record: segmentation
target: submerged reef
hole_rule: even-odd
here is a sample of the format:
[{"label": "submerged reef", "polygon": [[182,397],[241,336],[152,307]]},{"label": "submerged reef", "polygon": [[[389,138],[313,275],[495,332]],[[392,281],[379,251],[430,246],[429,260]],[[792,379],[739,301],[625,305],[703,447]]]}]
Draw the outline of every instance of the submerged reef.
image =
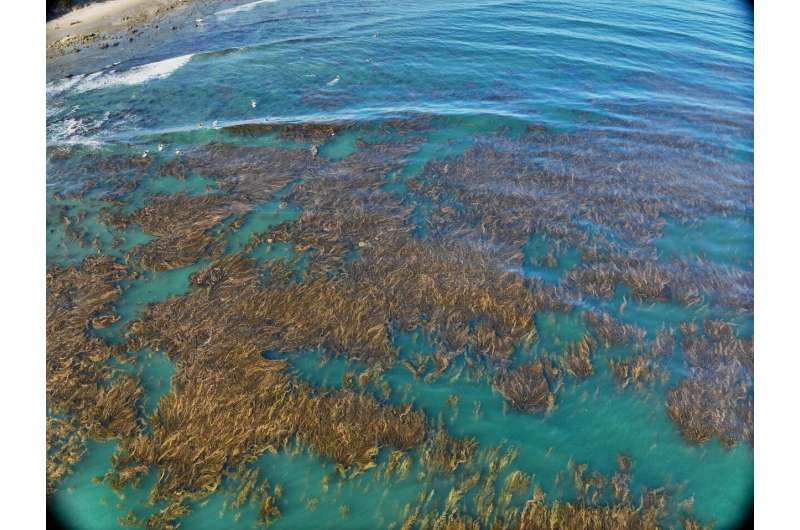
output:
[{"label": "submerged reef", "polygon": [[[316,507],[320,499],[304,498],[305,506],[290,505],[268,470],[256,466],[266,455],[307,453],[333,465],[340,484],[375,476],[391,485],[414,479],[420,486],[416,504],[408,503],[386,527],[409,529],[703,528],[691,512],[690,494],[674,484],[632,484],[631,458],[620,455],[617,471],[603,475],[570,461],[551,485],[517,458],[516,448],[484,444],[454,419],[459,413],[477,425],[482,414],[501,414],[543,430],[556,430],[562,398],[600,401],[612,395],[648,403],[687,444],[701,445],[715,438],[727,449],[753,442],[753,341],[740,323],[752,319],[752,262],[735,268],[694,255],[658,253],[656,246],[668,223],[682,227],[697,216],[746,217],[752,206],[752,190],[742,186],[714,186],[680,172],[648,172],[647,162],[628,153],[568,157],[565,147],[597,140],[590,135],[557,133],[538,126],[485,132],[463,147],[443,145],[438,157],[420,158],[441,117],[422,115],[383,121],[236,125],[215,131],[213,139],[172,152],[124,153],[73,147],[47,152],[54,189],[48,197],[47,345],[47,488],[52,496],[82,458],[90,441],[115,441],[116,452],[101,481],[118,492],[147,484],[150,514],[129,512],[120,522],[145,528],[174,528],[213,495],[224,492],[229,510],[253,509],[261,526],[276,524],[284,513]],[[176,366],[167,390],[146,413],[144,375],[136,368],[141,350],[163,353]],[[324,362],[343,361],[348,369],[341,381],[316,381],[302,363],[313,351]],[[446,388],[457,381],[486,391],[473,404]],[[413,394],[425,386],[448,399],[441,409]],[[545,314],[571,324],[563,334],[539,323]],[[161,296],[141,294],[158,280],[163,282]],[[571,473],[574,491],[566,494],[560,476]],[[357,508],[342,503],[340,517],[356,517]],[[419,341],[408,353],[407,336]],[[668,319],[649,316],[661,308]]]}]

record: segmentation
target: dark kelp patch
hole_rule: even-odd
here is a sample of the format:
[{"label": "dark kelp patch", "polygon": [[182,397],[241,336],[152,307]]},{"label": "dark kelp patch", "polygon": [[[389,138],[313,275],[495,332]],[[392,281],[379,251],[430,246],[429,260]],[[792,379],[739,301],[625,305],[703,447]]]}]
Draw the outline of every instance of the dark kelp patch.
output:
[{"label": "dark kelp patch", "polygon": [[704,323],[702,335],[695,323],[686,323],[681,326],[684,359],[689,368],[689,375],[667,393],[667,413],[687,441],[694,444],[703,444],[715,436],[728,448],[740,441],[752,444],[754,423],[753,400],[753,340],[736,337],[731,324],[710,320]]},{"label": "dark kelp patch", "polygon": [[550,411],[555,407],[556,395],[562,384],[561,372],[550,359],[543,358],[522,365],[506,374],[498,376],[494,383],[495,387],[512,407],[519,411],[529,413],[538,413]]},{"label": "dark kelp patch", "polygon": [[97,440],[132,436],[139,431],[138,403],[143,394],[143,389],[137,380],[130,376],[118,374],[107,362],[113,357],[123,355],[125,350],[107,345],[103,340],[89,333],[94,319],[100,315],[112,315],[113,304],[120,294],[118,282],[127,276],[127,268],[107,256],[85,258],[80,267],[50,267],[47,274],[47,346],[46,365],[48,428],[48,490],[52,491],[58,480],[67,474],[80,457],[82,444],[90,437]]}]

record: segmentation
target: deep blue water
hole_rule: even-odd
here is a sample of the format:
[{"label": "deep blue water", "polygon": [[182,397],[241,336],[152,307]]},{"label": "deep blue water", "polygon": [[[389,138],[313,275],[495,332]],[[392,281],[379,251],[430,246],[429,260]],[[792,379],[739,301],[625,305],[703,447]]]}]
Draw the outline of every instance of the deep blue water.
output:
[{"label": "deep blue water", "polygon": [[[582,230],[660,261],[702,258],[702,267],[742,279],[735,285],[752,301],[753,17],[749,3],[736,1],[480,1],[432,0],[408,2],[278,0],[274,2],[206,2],[191,12],[199,19],[164,37],[120,51],[85,50],[58,63],[74,76],[62,79],[50,75],[47,98],[48,208],[64,205],[87,213],[79,225],[102,249],[77,245],[65,236],[57,215],[48,213],[48,264],[74,264],[100,250],[122,259],[127,249],[150,238],[132,227],[122,234],[104,223],[98,212],[107,205],[91,196],[71,201],[58,194],[79,189],[84,179],[110,175],[81,169],[82,158],[120,155],[168,159],[214,142],[285,146],[277,139],[244,140],[225,134],[223,126],[246,123],[350,122],[370,125],[392,118],[434,117],[420,144],[387,179],[387,188],[402,196],[408,192],[405,179],[425,174],[426,164],[457,155],[488,136],[502,148],[531,129],[553,137],[541,151],[528,155],[538,164],[589,179],[606,171],[629,179],[609,195],[631,196],[631,200],[670,198],[673,182],[685,183],[708,203],[680,203],[674,210],[685,219],[662,215],[663,230],[649,241],[627,238],[612,224],[590,217],[570,219]],[[459,414],[446,422],[454,434],[475,436],[483,448],[505,443],[520,449],[515,467],[533,474],[551,498],[572,498],[557,477],[574,460],[609,474],[618,451],[628,452],[635,462],[635,486],[678,484],[678,500],[694,497],[693,514],[702,522],[729,528],[749,509],[752,496],[753,448],[744,442],[725,450],[716,439],[700,447],[687,444],[664,412],[665,386],[644,394],[616,389],[603,356],[592,380],[565,389],[555,413],[543,418],[510,412],[488,383],[450,374],[433,385],[423,384],[397,365],[386,374],[398,403],[413,402],[435,419],[449,394],[461,395]],[[312,455],[281,453],[256,460],[266,476],[284,485],[284,514],[274,528],[384,528],[397,521],[421,489],[413,477],[397,484],[384,484],[368,474],[340,485],[333,496],[320,491],[322,476],[332,475],[333,465]],[[629,302],[622,287],[608,300],[586,297],[571,314],[537,315],[539,349],[521,353],[515,363],[583,335],[581,311],[601,309],[647,330],[649,340],[664,326],[677,328],[681,321],[721,318],[734,323],[741,336],[752,336],[752,308],[732,309],[717,300],[688,308],[672,302]],[[109,528],[132,507],[146,512],[143,489],[119,497],[89,479],[106,471],[115,443],[92,444],[88,454],[54,496],[54,507],[83,528]],[[145,274],[125,285],[117,310],[123,319],[106,333],[112,342],[147,305],[189,291],[188,275],[209,262],[202,261],[180,269]],[[190,175],[185,181],[151,172],[115,206],[132,212],[160,193],[207,194],[214,175]],[[250,235],[301,215],[301,207],[279,205],[279,198],[256,206],[240,234],[233,234],[226,250],[239,250]],[[161,353],[148,352],[141,373],[148,395],[147,414],[167,390],[175,366]],[[335,386],[348,366],[340,359],[321,365],[308,351],[291,361],[298,372],[314,384]],[[184,520],[186,528],[234,528],[236,524],[217,493]],[[526,266],[521,273],[555,284],[581,262],[581,252],[567,245],[560,253],[557,269]],[[358,150],[353,132],[324,145],[319,155],[337,161]],[[543,236],[518,249],[527,257],[546,252],[553,240]],[[425,237],[430,204],[415,202],[418,233]],[[402,356],[424,350],[411,335],[396,338]],[[283,259],[292,252],[277,245],[258,259]],[[687,371],[678,360],[671,368],[673,383]],[[483,415],[471,420],[474,403],[480,401]],[[256,520],[250,512],[238,523],[245,528]],[[110,243],[119,234],[126,238],[122,248]],[[306,510],[310,498],[318,498],[315,510]],[[349,515],[343,520],[340,506],[349,505]],[[664,188],[639,186],[664,181]],[[447,496],[448,484],[435,484]],[[627,350],[600,354],[629,355]]]}]

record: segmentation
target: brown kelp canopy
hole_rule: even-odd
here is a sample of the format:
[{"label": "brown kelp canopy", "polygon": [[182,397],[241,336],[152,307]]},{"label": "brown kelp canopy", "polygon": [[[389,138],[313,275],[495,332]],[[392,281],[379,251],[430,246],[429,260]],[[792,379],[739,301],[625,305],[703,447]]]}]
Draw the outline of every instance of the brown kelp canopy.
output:
[{"label": "brown kelp canopy", "polygon": [[[506,455],[500,458],[494,452],[494,458],[488,462],[490,470],[485,478],[480,474],[468,475],[451,490],[441,509],[436,508],[436,491],[421,492],[417,506],[406,508],[407,514],[400,528],[408,530],[454,530],[487,528],[494,530],[585,530],[608,529],[649,530],[675,527],[667,519],[671,504],[675,502],[665,488],[643,490],[637,502],[632,502],[628,485],[631,479],[628,469],[621,465],[619,471],[608,477],[598,472],[586,473],[587,464],[570,465],[578,498],[572,501],[548,500],[537,484],[530,494],[530,477],[516,470],[509,474],[498,499],[491,485],[496,481],[497,471],[514,460]],[[530,495],[522,510],[509,507],[503,497],[515,493]],[[704,528],[691,515],[684,513],[681,518],[682,527],[686,530]],[[475,511],[464,511],[463,500],[473,495],[476,505]]]},{"label": "brown kelp canopy", "polygon": [[500,392],[513,408],[525,412],[541,412],[550,410],[555,407],[556,399],[556,394],[561,384],[561,372],[549,359],[539,359],[528,363],[524,364],[505,375],[499,377],[495,384]]},{"label": "brown kelp canopy", "polygon": [[137,403],[143,395],[142,387],[134,378],[121,374],[109,365],[108,361],[124,351],[109,345],[103,340],[89,333],[95,323],[113,315],[112,306],[120,293],[117,283],[126,276],[126,268],[108,257],[86,258],[80,267],[52,267],[47,273],[47,336],[46,379],[48,415],[47,430],[47,483],[50,491],[81,457],[83,443],[90,437],[98,440],[133,436],[139,429]]},{"label": "brown kelp canopy", "polygon": [[686,440],[700,445],[715,436],[726,446],[733,446],[738,440],[753,444],[753,339],[743,339],[736,336],[731,325],[725,322],[710,320],[704,323],[702,335],[695,323],[682,324],[684,358],[689,368],[689,376],[669,391],[667,398],[667,412]]},{"label": "brown kelp canopy", "polygon": [[132,250],[128,259],[136,261],[141,268],[147,270],[164,270],[187,266],[199,260],[217,257],[224,252],[226,244],[225,231],[211,232],[212,228],[217,227],[222,221],[231,216],[240,215],[247,211],[246,205],[221,195],[211,195],[193,196],[177,195],[156,198],[149,204],[121,222],[138,224],[146,234],[157,236],[154,240]]},{"label": "brown kelp canopy", "polygon": [[[587,474],[585,465],[570,468],[578,495],[572,502],[546,501],[529,470],[509,469],[515,453],[480,447],[472,436],[456,436],[413,402],[394,401],[386,373],[400,363],[422,384],[441,382],[449,368],[468,369],[472,381],[489,383],[515,411],[539,415],[555,411],[561,386],[609,376],[622,388],[665,388],[667,414],[689,443],[703,443],[716,436],[726,445],[752,440],[753,346],[729,323],[710,319],[651,334],[625,319],[626,304],[670,304],[688,311],[711,303],[737,315],[752,312],[751,275],[702,260],[662,259],[651,248],[668,218],[686,221],[695,212],[726,214],[734,201],[748,202],[746,188],[714,196],[685,177],[629,179],[630,175],[585,159],[569,170],[559,148],[582,139],[531,129],[514,138],[487,134],[465,149],[424,165],[416,176],[402,175],[432,117],[373,123],[366,132],[354,123],[250,124],[227,127],[217,140],[174,157],[85,155],[74,171],[115,174],[108,182],[89,178],[50,209],[72,241],[86,241],[85,218],[67,205],[90,195],[107,207],[100,219],[112,230],[139,230],[154,239],[110,256],[102,248],[76,266],[50,265],[47,278],[48,488],[50,492],[82,456],[87,439],[117,439],[119,448],[106,479],[114,488],[137,483],[151,473],[157,478],[149,496],[164,507],[145,520],[130,513],[125,523],[169,529],[199,500],[220,489],[232,489],[232,506],[254,505],[265,525],[281,514],[281,488],[254,474],[253,462],[262,454],[300,447],[334,463],[340,476],[347,479],[379,465],[386,480],[403,480],[417,461],[426,481],[456,476],[448,497],[434,507],[424,491],[419,506],[407,510],[402,528],[552,528],[656,528],[664,525],[667,510],[664,492],[647,491],[635,503],[628,460],[613,475]],[[121,318],[115,310],[126,284],[145,272],[180,269],[194,264],[187,291],[148,305],[134,320],[121,323],[127,343],[112,345],[98,333]],[[177,367],[169,390],[152,413],[145,413],[138,378],[110,363],[130,363],[142,347],[166,353]],[[340,388],[316,386],[292,369],[291,360],[310,351],[345,358],[363,371],[348,371]],[[575,313],[584,329],[542,352],[535,318],[542,312]],[[197,174],[212,183],[201,194],[145,195],[139,183],[151,173],[184,179]],[[228,244],[260,207],[278,203],[300,213],[244,233],[242,246]],[[338,135],[356,135],[353,151],[340,158],[326,157],[324,146]],[[397,336],[413,332],[425,337],[432,348],[402,356]],[[133,189],[146,196],[142,204],[118,210]],[[264,135],[275,135],[291,149],[259,146]],[[670,373],[668,364],[683,362],[688,370],[680,377]],[[545,268],[556,280],[533,277],[534,268]],[[284,259],[262,259],[274,249],[285,249]],[[448,410],[458,411],[458,395],[448,398]],[[531,250],[533,240],[544,242],[544,253]],[[700,528],[686,513],[685,528]]]}]

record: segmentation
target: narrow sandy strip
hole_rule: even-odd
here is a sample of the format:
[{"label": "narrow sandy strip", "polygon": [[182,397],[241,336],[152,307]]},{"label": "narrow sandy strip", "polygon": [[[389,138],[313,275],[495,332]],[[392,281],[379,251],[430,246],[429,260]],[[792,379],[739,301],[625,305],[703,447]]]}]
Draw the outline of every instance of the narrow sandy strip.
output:
[{"label": "narrow sandy strip", "polygon": [[47,23],[46,28],[47,48],[66,46],[94,41],[99,35],[115,32],[138,25],[147,23],[152,18],[165,13],[177,7],[191,3],[192,0],[109,0],[104,2],[94,3],[77,9]]}]

